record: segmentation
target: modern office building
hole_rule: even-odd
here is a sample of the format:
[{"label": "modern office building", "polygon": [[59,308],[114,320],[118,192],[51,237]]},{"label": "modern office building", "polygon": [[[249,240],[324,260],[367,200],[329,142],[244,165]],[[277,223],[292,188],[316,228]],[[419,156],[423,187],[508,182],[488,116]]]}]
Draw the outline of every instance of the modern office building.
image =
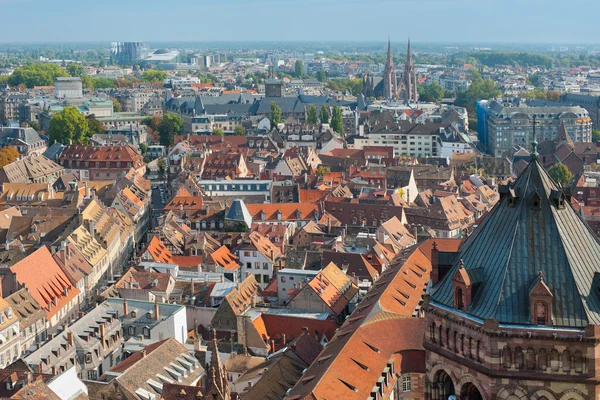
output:
[{"label": "modern office building", "polygon": [[535,124],[535,139],[539,142],[556,139],[561,125],[564,121],[568,133],[574,142],[591,142],[592,136],[592,121],[587,110],[578,106],[554,106],[544,107],[522,106],[507,106],[495,100],[482,100],[477,103],[478,133],[480,141],[487,148],[488,152],[498,157],[514,146],[520,146],[529,150],[534,137],[534,122]]}]

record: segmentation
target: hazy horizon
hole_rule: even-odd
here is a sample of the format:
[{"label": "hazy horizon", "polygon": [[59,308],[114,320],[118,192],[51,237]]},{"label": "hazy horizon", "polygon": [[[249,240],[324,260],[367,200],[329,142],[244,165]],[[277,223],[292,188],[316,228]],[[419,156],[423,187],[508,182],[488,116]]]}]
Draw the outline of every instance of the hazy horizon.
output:
[{"label": "hazy horizon", "polygon": [[600,1],[580,0],[575,7],[564,7],[564,2],[557,0],[362,0],[221,0],[217,2],[182,0],[170,4],[153,0],[105,1],[96,3],[67,0],[48,2],[37,0],[0,0],[2,19],[0,26],[0,42],[6,44],[100,43],[113,41],[178,42],[182,43],[251,42],[369,42],[380,43],[390,36],[395,43],[404,43],[409,36],[416,43],[463,44],[526,44],[587,45],[598,44],[600,40],[594,33],[595,16],[600,10]]}]

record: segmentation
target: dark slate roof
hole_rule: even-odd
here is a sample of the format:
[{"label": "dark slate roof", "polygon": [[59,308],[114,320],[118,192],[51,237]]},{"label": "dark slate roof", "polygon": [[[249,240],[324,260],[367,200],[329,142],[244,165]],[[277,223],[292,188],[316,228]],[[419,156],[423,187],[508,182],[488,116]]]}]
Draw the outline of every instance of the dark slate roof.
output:
[{"label": "dark slate roof", "polygon": [[[600,242],[568,201],[564,199],[564,208],[559,208],[557,199],[562,195],[557,186],[536,159],[525,170],[511,187],[516,199],[514,207],[509,207],[510,193],[505,195],[473,233],[463,244],[458,252],[471,279],[477,275],[472,302],[466,312],[482,319],[492,318],[507,324],[530,324],[529,290],[532,284],[538,280],[538,272],[542,270],[545,283],[553,293],[552,317],[554,326],[582,328],[591,323],[600,325],[600,291],[600,261]],[[457,260],[452,269],[432,291],[432,302],[452,307],[452,278],[460,266]],[[540,208],[533,207],[533,197],[539,195]]]}]

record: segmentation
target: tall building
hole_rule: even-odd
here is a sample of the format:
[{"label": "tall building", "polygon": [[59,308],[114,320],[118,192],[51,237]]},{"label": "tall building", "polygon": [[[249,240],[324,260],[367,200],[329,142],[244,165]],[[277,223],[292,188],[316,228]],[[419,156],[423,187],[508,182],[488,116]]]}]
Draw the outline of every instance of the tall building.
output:
[{"label": "tall building", "polygon": [[383,98],[389,99],[396,98],[398,93],[397,86],[397,79],[392,54],[391,46],[391,42],[392,41],[388,40],[388,46],[387,57],[384,69],[383,86]]},{"label": "tall building", "polygon": [[54,92],[56,97],[60,99],[75,98],[83,98],[82,79],[78,77],[56,77],[55,80],[55,88]]},{"label": "tall building", "polygon": [[134,64],[138,61],[144,59],[148,55],[149,51],[146,43],[142,42],[111,42],[111,52],[113,56],[116,63],[119,64],[131,65]]},{"label": "tall building", "polygon": [[453,395],[461,399],[509,399],[568,400],[598,399],[600,394],[598,354],[600,343],[600,243],[571,203],[569,194],[561,190],[538,161],[535,141],[532,145],[531,162],[517,180],[509,186],[500,186],[501,200],[456,252],[449,253],[436,250],[432,253],[432,285],[424,305],[426,330],[423,345],[426,351],[425,399],[447,399]]},{"label": "tall building", "polygon": [[541,142],[546,141],[556,140],[563,122],[573,142],[592,142],[592,122],[587,110],[578,106],[555,106],[543,107],[521,106],[505,106],[495,100],[480,100],[477,104],[478,134],[480,142],[487,148],[489,152],[498,158],[514,146],[521,146],[531,151],[530,143],[534,140],[534,124],[535,120],[535,139]]},{"label": "tall building", "polygon": [[414,62],[412,56],[411,43],[410,45],[410,38],[408,42],[407,52],[407,56],[400,86],[398,93],[401,100],[406,103],[414,103],[418,102],[418,98],[417,83]]}]

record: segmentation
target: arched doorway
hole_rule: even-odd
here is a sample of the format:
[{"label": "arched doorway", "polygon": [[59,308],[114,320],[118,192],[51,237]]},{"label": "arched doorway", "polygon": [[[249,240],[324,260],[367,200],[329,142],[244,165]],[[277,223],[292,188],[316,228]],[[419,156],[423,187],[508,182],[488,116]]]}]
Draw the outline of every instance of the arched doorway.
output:
[{"label": "arched doorway", "polygon": [[461,390],[461,394],[460,399],[463,400],[483,400],[483,398],[477,387],[472,383],[468,383],[464,384]]},{"label": "arched doorway", "polygon": [[454,384],[451,378],[444,370],[440,370],[435,374],[433,383],[432,384],[432,400],[447,400],[450,395],[455,395],[455,391]]}]

